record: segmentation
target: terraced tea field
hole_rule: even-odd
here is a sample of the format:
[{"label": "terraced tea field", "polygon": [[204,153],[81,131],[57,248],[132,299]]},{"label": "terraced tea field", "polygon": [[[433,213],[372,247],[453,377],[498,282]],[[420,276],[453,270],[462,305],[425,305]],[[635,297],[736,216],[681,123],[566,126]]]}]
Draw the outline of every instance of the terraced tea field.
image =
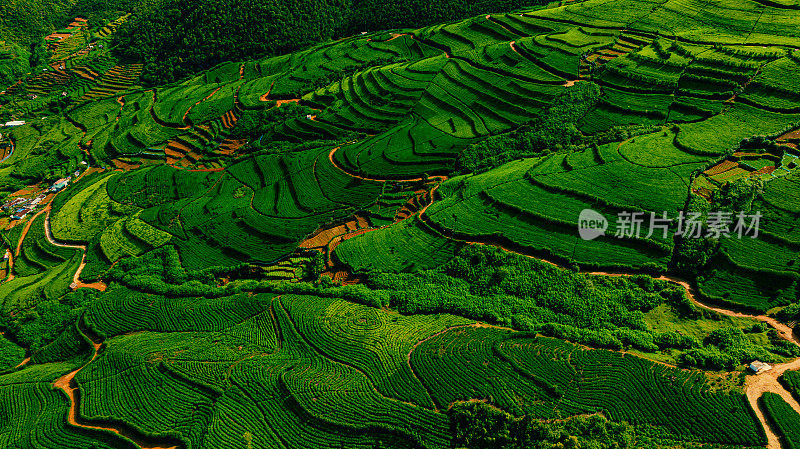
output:
[{"label": "terraced tea field", "polygon": [[[154,4],[79,15],[32,44],[21,69],[4,69],[28,50],[1,46],[0,141],[0,277],[0,448],[450,448],[595,447],[726,449],[743,447],[792,448],[800,444],[797,394],[800,346],[793,327],[800,321],[800,177],[800,7],[795,0],[666,0],[572,0],[473,15],[327,39],[311,22],[300,26],[265,6],[262,17],[308,35],[297,52],[281,48],[246,60],[228,60],[222,47],[253,44],[228,41],[201,63],[189,57],[172,59],[174,73],[121,45]],[[186,10],[164,8],[162,28],[174,26],[175,46],[206,46],[177,25],[182,14],[205,13],[204,26],[218,26],[218,8],[199,3]],[[161,83],[188,67],[202,67],[188,76]],[[743,230],[743,217],[757,217],[756,229]]]}]

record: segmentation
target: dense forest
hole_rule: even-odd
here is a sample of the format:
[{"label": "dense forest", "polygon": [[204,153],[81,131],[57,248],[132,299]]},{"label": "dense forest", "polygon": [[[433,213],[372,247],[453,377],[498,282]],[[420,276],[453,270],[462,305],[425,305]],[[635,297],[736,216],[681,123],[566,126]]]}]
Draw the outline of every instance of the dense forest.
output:
[{"label": "dense forest", "polygon": [[370,31],[395,28],[417,27],[456,20],[471,16],[502,11],[506,12],[525,7],[533,6],[548,3],[541,0],[498,0],[494,1],[480,0],[475,1],[457,0],[444,0],[433,2],[417,0],[353,0],[345,25],[338,30],[341,35],[349,35],[364,31]]},{"label": "dense forest", "polygon": [[54,27],[63,25],[69,17],[74,1],[38,0],[4,0],[3,5],[0,9],[0,40],[13,42],[28,46],[35,43],[43,36],[53,31]]},{"label": "dense forest", "polygon": [[333,37],[336,24],[342,21],[345,7],[340,0],[318,0],[314,1],[280,0],[241,3],[228,0],[199,1],[187,4],[178,0],[163,0],[142,6],[121,29],[116,43],[121,54],[129,58],[145,62],[143,81],[147,83],[169,82],[189,75],[198,69],[208,68],[224,61],[289,52]]}]

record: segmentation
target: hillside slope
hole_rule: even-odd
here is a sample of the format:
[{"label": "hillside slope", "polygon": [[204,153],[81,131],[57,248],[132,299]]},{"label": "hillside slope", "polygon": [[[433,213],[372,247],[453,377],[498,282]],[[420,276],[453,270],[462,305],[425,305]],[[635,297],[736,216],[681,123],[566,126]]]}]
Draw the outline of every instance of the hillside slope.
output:
[{"label": "hillside slope", "polygon": [[[366,5],[249,3],[235,20],[215,2],[200,2],[181,10],[158,3],[132,14],[122,12],[94,27],[78,24],[47,45],[46,62],[0,94],[0,117],[27,122],[0,130],[0,190],[5,196],[0,228],[4,257],[0,269],[0,447],[356,448],[547,447],[719,448],[781,446],[757,400],[765,391],[792,398],[777,376],[800,365],[800,345],[792,330],[800,315],[798,159],[800,155],[800,17],[788,2],[588,0],[502,13],[453,8],[448,14],[477,13],[468,18],[331,39],[350,13]],[[587,208],[609,222],[602,235],[581,239]],[[755,359],[774,366],[768,375],[744,374]],[[736,227],[736,220],[758,214],[758,233]],[[128,60],[111,50],[127,39],[131,46]],[[432,5],[425,20],[452,18]],[[697,224],[697,238],[684,231],[688,216]],[[266,18],[261,29],[244,27],[255,16]],[[402,12],[379,19],[406,21]]]}]

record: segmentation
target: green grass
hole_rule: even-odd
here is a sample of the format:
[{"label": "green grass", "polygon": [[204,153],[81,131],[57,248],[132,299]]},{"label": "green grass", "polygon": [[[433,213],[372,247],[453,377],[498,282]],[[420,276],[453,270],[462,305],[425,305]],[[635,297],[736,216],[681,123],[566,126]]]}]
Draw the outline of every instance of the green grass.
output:
[{"label": "green grass", "polygon": [[682,335],[692,337],[701,341],[713,331],[719,329],[731,327],[739,328],[748,332],[754,325],[760,322],[749,318],[739,318],[724,316],[706,316],[702,314],[697,317],[688,317],[682,316],[670,305],[662,304],[644,314],[644,319],[649,329],[654,332],[676,332]]}]

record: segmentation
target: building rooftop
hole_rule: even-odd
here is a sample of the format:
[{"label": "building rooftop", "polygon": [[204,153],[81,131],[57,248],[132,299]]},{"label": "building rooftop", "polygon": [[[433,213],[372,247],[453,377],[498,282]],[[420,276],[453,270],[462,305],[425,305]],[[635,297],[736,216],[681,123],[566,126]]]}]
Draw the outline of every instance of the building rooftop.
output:
[{"label": "building rooftop", "polygon": [[759,374],[761,373],[772,369],[772,366],[766,363],[757,360],[752,362],[749,366],[749,367],[754,373]]}]

